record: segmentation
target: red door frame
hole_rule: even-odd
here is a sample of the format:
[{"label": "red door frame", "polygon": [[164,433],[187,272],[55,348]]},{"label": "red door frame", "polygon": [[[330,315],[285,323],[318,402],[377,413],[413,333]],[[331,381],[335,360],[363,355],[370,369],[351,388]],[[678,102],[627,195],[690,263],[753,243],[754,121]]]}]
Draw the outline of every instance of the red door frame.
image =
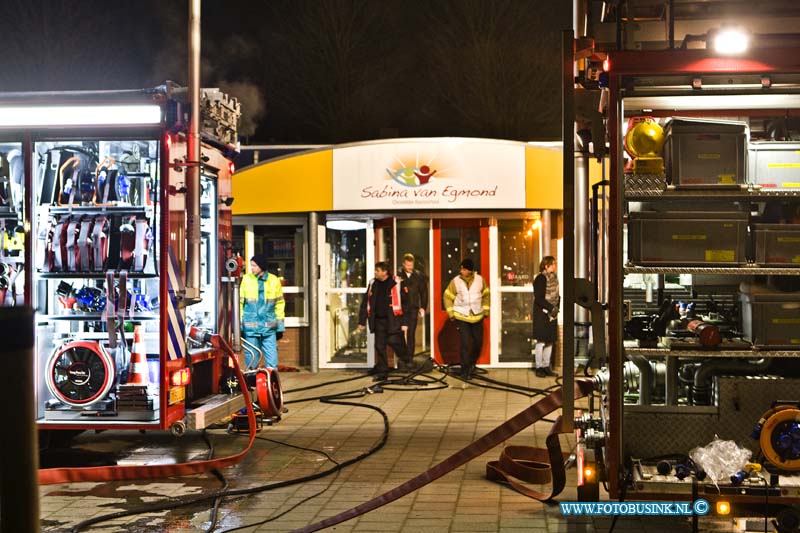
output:
[{"label": "red door frame", "polygon": [[[433,253],[433,261],[431,272],[433,299],[433,329],[431,337],[434,358],[438,364],[445,364],[438,341],[438,334],[447,322],[448,316],[443,307],[443,293],[446,288],[443,284],[441,276],[441,271],[443,263],[441,255],[441,228],[479,228],[480,263],[476,266],[478,271],[487,283],[490,264],[489,255],[489,219],[433,219],[432,241]],[[478,364],[489,364],[491,359],[490,328],[491,316],[483,321],[484,335],[484,340]]]}]

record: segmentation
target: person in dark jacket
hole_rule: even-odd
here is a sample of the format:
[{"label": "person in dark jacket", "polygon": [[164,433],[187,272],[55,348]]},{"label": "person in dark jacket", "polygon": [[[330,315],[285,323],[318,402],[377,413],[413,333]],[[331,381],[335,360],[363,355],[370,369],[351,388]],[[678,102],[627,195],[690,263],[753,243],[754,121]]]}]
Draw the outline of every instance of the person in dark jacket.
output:
[{"label": "person in dark jacket", "polygon": [[406,345],[406,352],[411,358],[415,354],[416,348],[416,341],[415,334],[418,318],[424,318],[428,304],[429,296],[427,279],[424,274],[414,268],[415,264],[415,257],[410,253],[406,253],[403,257],[402,268],[398,273],[398,277],[402,280],[401,285],[401,291],[407,295],[409,310],[406,320],[408,328],[405,335]]},{"label": "person in dark jacket", "polygon": [[406,296],[400,289],[400,279],[391,279],[389,265],[385,262],[377,262],[375,266],[375,276],[370,282],[361,304],[359,316],[359,330],[363,330],[366,324],[370,325],[368,330],[375,335],[375,343],[376,363],[370,373],[374,375],[374,381],[380,381],[385,380],[389,371],[386,349],[387,345],[392,347],[398,359],[410,368],[411,364],[411,358],[406,352],[404,336],[407,330],[408,300]]},{"label": "person in dark jacket", "polygon": [[555,376],[556,374],[550,369],[553,344],[558,336],[558,323],[557,319],[559,311],[560,299],[558,278],[556,272],[556,259],[552,256],[547,256],[542,259],[539,267],[540,273],[536,277],[533,284],[534,288],[533,317],[533,337],[535,341],[535,370],[537,377]]}]

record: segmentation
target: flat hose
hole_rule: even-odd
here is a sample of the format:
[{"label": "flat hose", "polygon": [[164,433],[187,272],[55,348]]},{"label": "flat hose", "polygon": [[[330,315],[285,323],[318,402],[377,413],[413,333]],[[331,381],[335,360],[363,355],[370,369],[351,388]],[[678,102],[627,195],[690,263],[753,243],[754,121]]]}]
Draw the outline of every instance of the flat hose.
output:
[{"label": "flat hose", "polygon": [[[346,521],[376,509],[419,489],[488,451],[562,406],[562,388],[559,388],[497,427],[476,441],[468,445],[438,464],[401,485],[366,502],[328,518],[296,530],[291,533],[311,533]],[[551,463],[553,486],[550,495],[540,494],[543,500],[551,499],[563,490],[566,477],[559,444],[558,450],[547,450]],[[594,383],[590,380],[581,378],[574,383],[575,399],[592,394]],[[555,437],[555,444],[560,428],[551,432]],[[538,459],[544,460],[544,454],[535,454]],[[548,435],[548,444],[553,445],[553,439]]]}]

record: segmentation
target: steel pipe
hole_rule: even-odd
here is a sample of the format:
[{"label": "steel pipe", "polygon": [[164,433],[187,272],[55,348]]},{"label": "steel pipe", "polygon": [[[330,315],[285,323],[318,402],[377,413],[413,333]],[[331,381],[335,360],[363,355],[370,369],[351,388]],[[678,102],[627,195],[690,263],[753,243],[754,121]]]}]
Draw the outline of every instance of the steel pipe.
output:
[{"label": "steel pipe", "polygon": [[185,296],[188,301],[199,301],[201,274],[200,270],[201,228],[200,201],[200,146],[199,133],[200,99],[201,13],[201,0],[189,0],[190,5],[188,34],[189,38],[188,47],[189,53],[188,76],[188,94],[190,102],[190,116],[187,143],[186,207],[187,215],[187,244]]}]

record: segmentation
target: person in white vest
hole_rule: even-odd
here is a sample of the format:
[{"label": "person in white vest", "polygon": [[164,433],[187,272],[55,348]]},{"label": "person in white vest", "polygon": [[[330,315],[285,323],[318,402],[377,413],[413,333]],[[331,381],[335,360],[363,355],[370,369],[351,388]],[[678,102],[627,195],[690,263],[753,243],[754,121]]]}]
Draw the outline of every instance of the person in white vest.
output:
[{"label": "person in white vest", "polygon": [[473,375],[474,369],[481,352],[483,343],[483,319],[489,316],[490,305],[489,288],[482,276],[475,272],[474,264],[471,258],[466,258],[460,262],[459,275],[452,279],[443,294],[445,307],[449,317],[455,324],[460,336],[461,379],[470,379]]}]

